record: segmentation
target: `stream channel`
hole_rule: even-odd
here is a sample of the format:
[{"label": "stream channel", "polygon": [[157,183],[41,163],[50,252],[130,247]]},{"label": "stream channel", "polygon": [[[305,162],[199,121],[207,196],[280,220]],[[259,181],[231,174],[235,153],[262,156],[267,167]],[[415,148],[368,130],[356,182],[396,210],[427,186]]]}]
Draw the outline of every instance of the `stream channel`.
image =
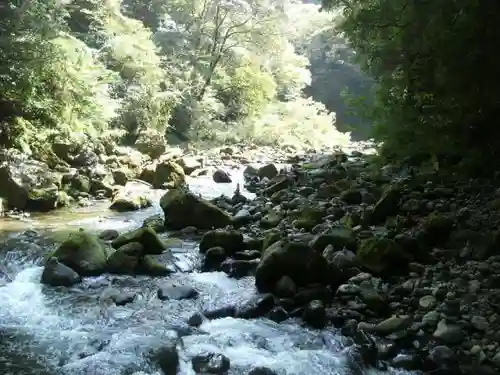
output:
[{"label": "stream channel", "polygon": [[[81,227],[98,232],[107,229],[122,231],[139,227],[145,218],[162,212],[158,204],[163,191],[148,191],[156,204],[149,209],[128,213],[112,213],[107,208],[110,202],[100,202],[90,208],[47,214],[16,221],[0,219],[0,333],[0,375],[161,375],[155,364],[148,361],[147,353],[174,339],[178,333],[188,331],[186,320],[195,312],[247,301],[256,295],[253,278],[232,279],[220,272],[202,273],[196,270],[200,262],[196,242],[186,242],[172,250],[181,271],[161,280],[146,277],[104,276],[84,279],[83,283],[71,288],[50,288],[40,284],[43,256],[53,248],[53,232]],[[348,365],[349,357],[344,338],[334,328],[320,331],[304,328],[299,321],[289,320],[279,324],[266,319],[245,320],[230,318],[223,318],[204,322],[199,329],[183,337],[183,345],[178,349],[181,361],[179,375],[194,375],[190,359],[196,355],[208,352],[222,353],[232,361],[229,375],[247,375],[252,368],[259,366],[268,367],[280,375],[344,375],[409,374],[399,371],[378,372],[374,370],[363,371]],[[189,180],[190,189],[207,198],[213,198],[222,194],[231,196],[238,182],[243,186],[242,170],[232,172],[233,184],[215,184],[209,176]],[[187,285],[199,291],[199,297],[193,300],[161,301],[157,298],[158,285],[166,279],[181,285]],[[124,306],[109,306],[104,314],[99,302],[99,295],[112,284],[121,290],[137,293],[135,301]]]}]

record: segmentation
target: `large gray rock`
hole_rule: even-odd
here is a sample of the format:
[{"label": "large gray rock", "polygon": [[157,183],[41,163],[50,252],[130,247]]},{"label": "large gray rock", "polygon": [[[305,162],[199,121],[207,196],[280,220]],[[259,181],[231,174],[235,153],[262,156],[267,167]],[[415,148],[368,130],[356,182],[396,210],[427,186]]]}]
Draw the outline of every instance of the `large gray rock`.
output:
[{"label": "large gray rock", "polygon": [[0,150],[0,197],[6,200],[8,208],[14,208],[23,210],[40,211],[48,211],[67,204],[66,195],[59,192],[60,178],[56,174],[52,173],[47,164],[33,160],[22,154],[16,150]]},{"label": "large gray rock", "polygon": [[179,230],[191,226],[201,229],[223,228],[231,223],[231,217],[225,212],[213,204],[183,189],[171,189],[160,199],[160,205],[165,215],[165,224],[168,228]]}]

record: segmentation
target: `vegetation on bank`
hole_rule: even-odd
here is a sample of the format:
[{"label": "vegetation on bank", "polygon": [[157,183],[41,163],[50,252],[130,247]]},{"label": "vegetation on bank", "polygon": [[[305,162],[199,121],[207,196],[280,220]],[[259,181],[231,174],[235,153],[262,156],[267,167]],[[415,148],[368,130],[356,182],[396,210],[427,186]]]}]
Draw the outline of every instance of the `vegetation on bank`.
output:
[{"label": "vegetation on bank", "polygon": [[493,49],[500,41],[500,33],[497,26],[500,13],[494,11],[496,6],[470,0],[448,0],[437,2],[399,0],[395,2],[386,0],[323,0],[324,7],[336,11],[341,10],[343,18],[340,29],[356,51],[356,57],[363,69],[375,80],[374,101],[365,107],[365,114],[375,122],[377,140],[383,141],[383,155],[399,159],[408,158],[413,161],[432,160],[435,165],[459,165],[475,172],[489,172],[491,168],[484,168],[484,163],[496,159],[500,151],[500,138],[497,123],[500,113],[499,69],[500,57]]},{"label": "vegetation on bank", "polygon": [[[314,146],[347,141],[347,136],[336,130],[333,104],[327,101],[328,94],[311,86],[310,62],[324,74],[332,66],[342,64],[325,37],[333,31],[332,15],[318,12],[314,5],[292,0],[278,3],[273,1],[171,0],[167,1],[111,0],[10,0],[1,6],[0,47],[2,58],[0,65],[0,146],[15,147],[28,152],[56,139],[99,137],[110,136],[132,144],[140,137],[154,137],[167,133],[169,141],[207,141],[222,142],[248,140],[263,144],[278,144],[300,142]],[[349,80],[355,84],[362,78],[353,66],[344,64],[352,73]],[[341,106],[342,80],[333,95]],[[305,94],[327,102],[328,108]]]}]

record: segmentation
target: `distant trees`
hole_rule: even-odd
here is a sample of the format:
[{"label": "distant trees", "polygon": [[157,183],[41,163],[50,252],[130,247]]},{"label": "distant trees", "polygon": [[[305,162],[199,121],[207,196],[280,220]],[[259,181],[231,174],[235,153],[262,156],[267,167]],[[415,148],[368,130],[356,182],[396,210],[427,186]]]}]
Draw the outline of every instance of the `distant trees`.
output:
[{"label": "distant trees", "polygon": [[[311,80],[308,57],[301,49],[301,34],[312,27],[297,28],[287,15],[289,10],[298,4],[292,1],[250,0],[74,0],[70,1],[42,0],[17,1],[8,0],[6,5],[0,6],[0,15],[4,21],[0,26],[0,105],[2,109],[0,123],[0,145],[28,149],[58,137],[92,137],[111,132],[128,142],[133,142],[145,131],[162,136],[168,128],[193,141],[201,139],[218,142],[244,139],[264,143],[304,142],[313,145],[347,140],[334,129],[335,117],[321,104],[305,98],[303,92]],[[316,17],[325,17],[315,12]]]}]

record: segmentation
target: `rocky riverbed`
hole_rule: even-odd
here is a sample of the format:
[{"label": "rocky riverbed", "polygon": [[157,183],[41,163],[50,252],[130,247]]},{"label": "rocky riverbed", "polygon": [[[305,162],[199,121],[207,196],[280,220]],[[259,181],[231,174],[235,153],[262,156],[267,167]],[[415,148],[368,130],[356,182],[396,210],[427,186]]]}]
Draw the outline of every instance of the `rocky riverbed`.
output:
[{"label": "rocky riverbed", "polygon": [[[497,206],[499,196],[488,182],[474,181],[450,184],[433,171],[421,172],[387,166],[379,168],[360,152],[333,152],[319,157],[313,153],[228,147],[199,156],[170,151],[155,159],[123,149],[102,153],[92,167],[45,168],[57,177],[54,186],[19,183],[21,175],[11,153],[4,171],[10,172],[10,197],[22,197],[25,208],[53,208],[53,204],[39,206],[48,191],[76,200],[81,207],[92,202],[91,197],[112,199],[110,207],[119,215],[133,211],[132,226],[87,225],[85,230],[66,228],[49,247],[38,235],[27,241],[38,245],[29,262],[39,268],[22,267],[21,274],[6,258],[7,298],[11,298],[20,282],[45,283],[50,301],[94,297],[77,305],[84,319],[103,319],[109,308],[121,310],[126,318],[114,318],[115,333],[148,335],[143,323],[149,321],[168,331],[158,319],[167,321],[178,337],[145,354],[165,374],[197,372],[247,374],[360,374],[372,367],[387,372],[389,367],[438,374],[497,374],[500,368],[500,348],[497,337],[499,318],[496,268],[500,268]],[[238,332],[237,344],[211,345],[210,350],[189,346],[206,336],[214,342],[213,326],[223,335]],[[129,353],[118,351],[119,343],[90,346],[91,336],[80,359],[89,363],[104,353]],[[204,287],[201,275],[227,275],[217,291]],[[65,358],[60,365],[76,374],[91,370]],[[202,189],[209,182],[222,188],[225,196],[211,197]],[[248,363],[228,347],[248,349],[255,358]],[[286,359],[263,360],[262,353],[286,353]],[[85,325],[73,309],[69,310],[79,329]],[[151,197],[149,187],[169,190]],[[92,374],[115,374],[105,366]],[[113,326],[108,319],[99,326],[107,332]],[[131,166],[131,154],[144,159]],[[74,326],[66,320],[53,322],[52,329],[59,324]],[[185,271],[202,270],[186,278]],[[130,189],[137,183],[147,189]],[[279,336],[291,341],[277,343]],[[135,340],[127,336],[127,346]],[[344,355],[341,348],[351,346]],[[253,339],[239,337],[248,333]],[[211,303],[199,302],[206,297]]]}]

